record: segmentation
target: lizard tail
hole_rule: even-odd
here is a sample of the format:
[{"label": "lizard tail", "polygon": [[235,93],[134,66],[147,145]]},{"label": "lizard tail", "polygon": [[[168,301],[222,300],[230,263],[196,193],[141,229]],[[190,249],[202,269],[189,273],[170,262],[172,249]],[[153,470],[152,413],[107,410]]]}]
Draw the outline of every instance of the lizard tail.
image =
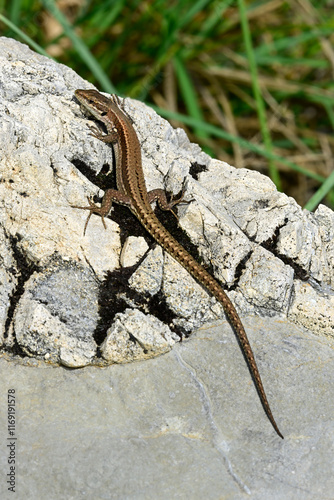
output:
[{"label": "lizard tail", "polygon": [[227,295],[216,280],[178,243],[166,230],[152,212],[148,218],[145,214],[141,214],[141,221],[147,230],[170,255],[174,258],[203,286],[220,302],[230,323],[234,330],[254,381],[259,397],[268,418],[279,437],[284,438],[277,425],[270,408],[253,352],[243,325],[235,308]]}]

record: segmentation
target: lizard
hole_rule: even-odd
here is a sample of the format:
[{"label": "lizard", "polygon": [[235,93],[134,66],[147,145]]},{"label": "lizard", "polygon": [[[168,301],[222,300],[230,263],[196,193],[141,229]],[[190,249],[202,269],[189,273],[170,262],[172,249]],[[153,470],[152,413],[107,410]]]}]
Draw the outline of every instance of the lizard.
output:
[{"label": "lizard", "polygon": [[213,295],[223,307],[225,313],[236,335],[246,360],[261,402],[267,416],[279,437],[284,438],[278,427],[271,411],[250,343],[241,320],[233,304],[223,289],[210,273],[192,257],[174,237],[169,233],[156,216],[151,205],[154,201],[158,202],[160,207],[165,210],[172,210],[173,206],[180,202],[184,194],[184,187],[178,199],[167,200],[166,192],[162,189],[147,191],[142,167],[141,146],[130,117],[122,108],[119,98],[112,94],[110,99],[95,90],[89,90],[77,89],[75,93],[76,98],[91,115],[105,126],[107,132],[102,134],[96,126],[91,127],[91,135],[105,143],[110,143],[116,146],[116,183],[117,189],[107,189],[99,207],[89,199],[89,206],[71,206],[90,211],[85,224],[84,234],[90,217],[94,213],[100,215],[105,228],[105,219],[111,208],[113,202],[127,206],[157,243],[177,261],[209,292]]}]

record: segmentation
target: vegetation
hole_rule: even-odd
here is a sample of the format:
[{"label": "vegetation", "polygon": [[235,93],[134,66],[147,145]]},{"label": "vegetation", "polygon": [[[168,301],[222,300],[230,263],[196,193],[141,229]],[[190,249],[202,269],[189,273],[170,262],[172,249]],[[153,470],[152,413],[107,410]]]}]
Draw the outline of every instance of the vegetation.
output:
[{"label": "vegetation", "polygon": [[0,30],[2,35],[15,38],[69,66],[100,89],[143,100],[175,125],[185,127],[192,141],[197,142],[210,154],[235,166],[256,169],[270,176],[278,188],[292,196],[302,205],[312,211],[321,202],[334,208],[334,133],[334,24],[333,1],[289,0],[178,0],[106,0],[102,2],[75,0],[46,0],[39,2],[32,0],[1,1]]}]

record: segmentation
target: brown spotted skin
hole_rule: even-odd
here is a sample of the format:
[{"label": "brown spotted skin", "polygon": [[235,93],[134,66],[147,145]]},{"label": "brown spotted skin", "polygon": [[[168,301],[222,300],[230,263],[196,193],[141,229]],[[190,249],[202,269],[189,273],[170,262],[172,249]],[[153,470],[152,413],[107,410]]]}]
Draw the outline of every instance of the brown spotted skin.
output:
[{"label": "brown spotted skin", "polygon": [[111,100],[94,90],[77,90],[75,94],[77,98],[91,114],[105,125],[107,129],[107,135],[102,135],[95,128],[92,135],[106,143],[110,142],[117,143],[118,151],[116,169],[117,190],[107,190],[103,199],[101,207],[97,207],[91,201],[89,207],[77,207],[90,210],[89,218],[92,213],[97,213],[103,217],[107,215],[113,202],[124,204],[129,207],[152,237],[222,304],[227,317],[236,334],[247,362],[264,409],[277,434],[283,439],[283,436],[279,430],[271,411],[253,353],[243,325],[234,306],[224,291],[218,283],[179,243],[166,229],[157,218],[150,203],[157,198],[161,206],[169,209],[173,205],[167,203],[165,196],[160,190],[156,190],[158,194],[152,198],[146,189],[141,160],[141,147],[136,133],[129,117],[120,107],[120,103],[117,96],[111,96]]}]

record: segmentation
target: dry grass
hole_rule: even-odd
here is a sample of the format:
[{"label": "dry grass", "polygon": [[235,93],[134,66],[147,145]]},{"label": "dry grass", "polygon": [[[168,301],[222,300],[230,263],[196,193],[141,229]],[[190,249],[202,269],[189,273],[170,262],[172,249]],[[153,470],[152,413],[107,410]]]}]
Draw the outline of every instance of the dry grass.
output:
[{"label": "dry grass", "polygon": [[[113,1],[85,3],[78,1],[60,1],[55,8],[54,2],[41,2],[45,9],[40,13],[40,3],[26,1],[24,11],[14,10],[19,1],[5,2],[2,11],[15,25],[61,62],[68,64],[102,90],[111,91],[141,99],[159,108],[162,115],[167,116],[178,126],[184,126],[192,140],[201,144],[210,154],[235,166],[255,169],[271,176],[277,186],[309,209],[314,209],[320,201],[334,208],[334,171],[333,158],[334,98],[333,1],[312,3],[308,0],[275,0],[262,2],[191,0],[169,2],[165,0],[137,1]],[[19,38],[19,34],[13,33],[2,23],[2,34]],[[251,35],[247,39],[247,26]]]}]

